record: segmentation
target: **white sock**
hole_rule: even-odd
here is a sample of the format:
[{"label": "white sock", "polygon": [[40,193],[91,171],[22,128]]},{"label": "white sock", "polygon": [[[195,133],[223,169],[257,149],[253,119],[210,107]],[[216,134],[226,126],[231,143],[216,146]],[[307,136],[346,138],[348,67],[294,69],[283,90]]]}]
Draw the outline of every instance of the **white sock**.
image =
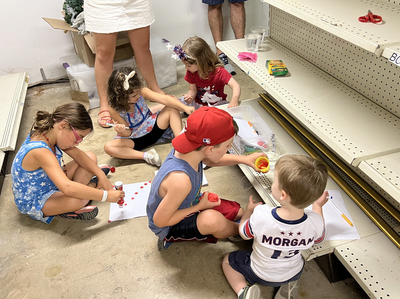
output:
[{"label": "white sock", "polygon": [[238,293],[238,298],[244,291],[245,287],[241,289]]}]

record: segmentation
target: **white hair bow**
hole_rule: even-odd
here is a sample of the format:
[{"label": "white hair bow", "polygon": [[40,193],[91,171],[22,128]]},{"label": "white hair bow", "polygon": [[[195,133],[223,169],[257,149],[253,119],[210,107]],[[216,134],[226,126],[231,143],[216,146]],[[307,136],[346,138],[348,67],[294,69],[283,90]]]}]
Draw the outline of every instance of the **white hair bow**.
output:
[{"label": "white hair bow", "polygon": [[129,89],[129,78],[130,80],[133,76],[134,78],[135,72],[136,71],[133,71],[129,73],[125,78],[125,80],[123,84],[124,89],[127,90]]}]

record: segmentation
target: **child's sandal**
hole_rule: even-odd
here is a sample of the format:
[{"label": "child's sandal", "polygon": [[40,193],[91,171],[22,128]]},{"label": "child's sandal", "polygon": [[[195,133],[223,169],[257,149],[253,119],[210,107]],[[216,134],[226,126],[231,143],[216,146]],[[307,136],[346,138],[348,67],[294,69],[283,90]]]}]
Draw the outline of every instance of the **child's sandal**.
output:
[{"label": "child's sandal", "polygon": [[87,220],[91,220],[95,218],[98,214],[98,208],[95,206],[86,206],[74,212],[65,213],[57,215],[58,217],[70,219]]},{"label": "child's sandal", "polygon": [[[113,123],[113,121],[110,114],[108,110],[103,110],[98,113],[98,117],[97,121],[100,127],[101,126],[103,128],[110,128],[112,127],[108,126],[109,123]],[[100,113],[101,114],[103,113],[108,113],[108,115],[103,115],[105,116],[100,117]],[[105,121],[105,123],[102,122]]]},{"label": "child's sandal", "polygon": [[[115,171],[115,167],[112,167],[108,165],[104,164],[103,165],[99,165],[100,168],[105,174],[107,176],[109,172],[114,173]],[[97,188],[98,180],[97,176],[93,176],[90,181],[89,184],[93,183],[94,185],[95,183],[95,188]]]}]

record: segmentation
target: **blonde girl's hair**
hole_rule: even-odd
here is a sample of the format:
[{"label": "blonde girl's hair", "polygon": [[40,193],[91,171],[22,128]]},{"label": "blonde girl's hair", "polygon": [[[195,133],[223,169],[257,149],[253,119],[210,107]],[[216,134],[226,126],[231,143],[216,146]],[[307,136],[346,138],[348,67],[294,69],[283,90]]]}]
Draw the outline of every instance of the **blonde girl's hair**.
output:
[{"label": "blonde girl's hair", "polygon": [[[85,108],[82,104],[76,102],[72,102],[57,107],[54,112],[50,113],[46,111],[38,111],[36,115],[35,121],[31,128],[30,137],[40,135],[49,131],[53,128],[54,124],[64,121],[68,122],[75,130],[86,130],[88,129],[93,130],[93,124],[90,116]],[[68,126],[71,131],[73,129]]]},{"label": "blonde girl's hair", "polygon": [[316,201],[323,193],[326,187],[328,176],[327,168],[323,162],[314,158],[302,155],[283,155],[276,163],[275,169],[278,173],[279,189],[285,191],[290,197],[292,205],[301,209],[305,208]]},{"label": "blonde girl's hair", "polygon": [[209,79],[209,73],[214,70],[218,67],[223,67],[223,65],[207,43],[201,38],[196,36],[188,38],[183,44],[182,48],[189,57],[184,60],[190,64],[196,64],[198,68],[198,73],[201,79]]},{"label": "blonde girl's hair", "polygon": [[[142,89],[144,85],[140,75],[139,76],[138,71],[131,67],[121,67],[121,68],[114,70],[109,78],[107,87],[108,101],[109,105],[114,109],[119,112],[124,111],[128,111],[130,107],[128,103],[129,101],[129,95],[138,92]],[[134,75],[132,77],[132,71],[135,71]],[[127,82],[129,85],[128,87]]]}]

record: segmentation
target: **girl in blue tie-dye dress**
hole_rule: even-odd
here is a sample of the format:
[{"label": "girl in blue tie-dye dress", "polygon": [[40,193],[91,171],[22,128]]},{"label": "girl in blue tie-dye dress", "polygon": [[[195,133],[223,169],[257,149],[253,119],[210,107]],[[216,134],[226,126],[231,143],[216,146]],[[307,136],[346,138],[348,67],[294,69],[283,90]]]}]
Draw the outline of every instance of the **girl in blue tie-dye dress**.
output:
[{"label": "girl in blue tie-dye dress", "polygon": [[[116,124],[114,128],[118,135],[112,140],[106,143],[104,147],[105,152],[111,156],[123,159],[142,159],[149,163],[157,166],[161,166],[161,160],[154,148],[142,153],[142,150],[154,144],[169,140],[178,135],[182,130],[182,124],[180,111],[190,114],[194,111],[193,107],[186,106],[174,97],[154,92],[147,87],[143,87],[142,82],[138,74],[131,67],[123,67],[112,72],[108,82],[108,97],[111,117]],[[165,106],[159,111],[153,113],[145,103],[145,99],[152,102],[156,102]]]},{"label": "girl in blue tie-dye dress", "polygon": [[[124,193],[118,190],[112,190],[112,186],[105,174],[96,164],[98,158],[91,152],[85,153],[76,147],[94,128],[90,117],[83,105],[75,102],[60,106],[52,113],[38,111],[30,133],[19,150],[13,162],[11,172],[13,193],[15,202],[20,212],[28,215],[34,219],[49,223],[55,215],[66,218],[89,220],[97,216],[98,208],[88,204],[90,200],[117,202]],[[70,163],[64,164],[63,152],[67,153],[72,159]],[[98,189],[94,187],[103,188],[105,191]]]}]

